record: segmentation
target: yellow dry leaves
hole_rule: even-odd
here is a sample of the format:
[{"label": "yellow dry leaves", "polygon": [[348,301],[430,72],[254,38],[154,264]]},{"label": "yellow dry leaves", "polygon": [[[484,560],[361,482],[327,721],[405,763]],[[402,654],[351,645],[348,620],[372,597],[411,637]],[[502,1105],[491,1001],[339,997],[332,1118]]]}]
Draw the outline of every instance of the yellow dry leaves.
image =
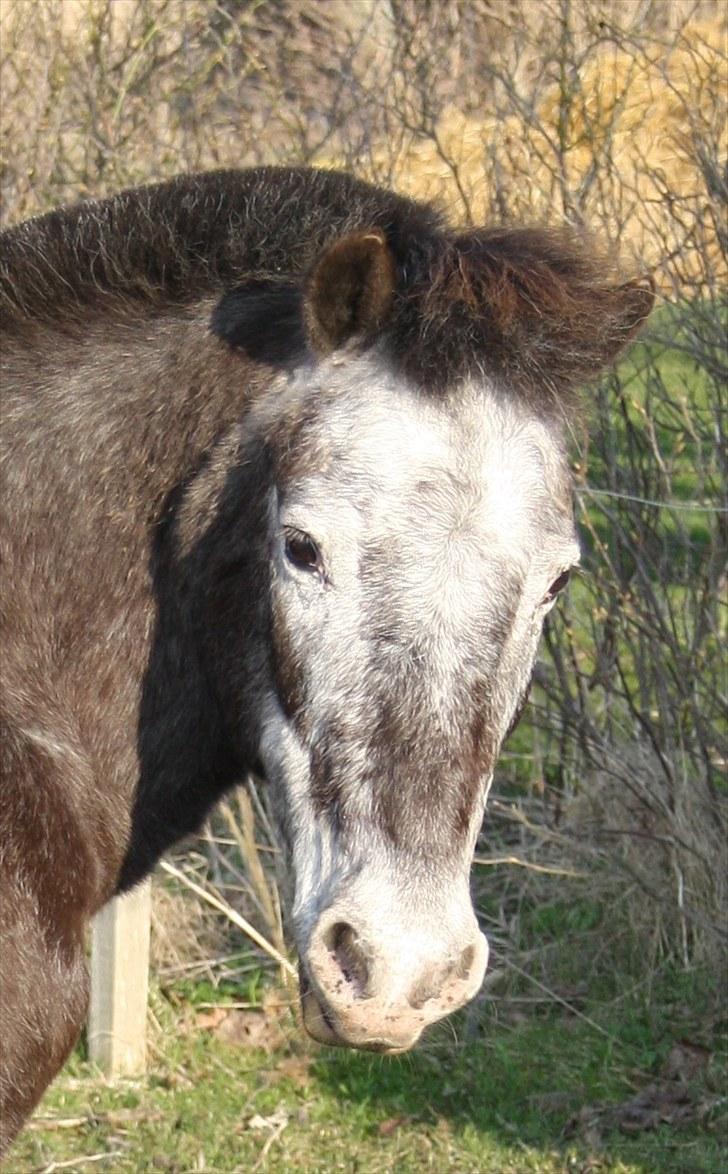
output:
[{"label": "yellow dry leaves", "polygon": [[454,216],[480,223],[492,219],[494,210],[513,219],[532,221],[577,220],[597,229],[629,260],[653,270],[659,283],[672,294],[726,277],[726,262],[717,239],[721,211],[719,187],[728,152],[728,78],[723,28],[717,24],[695,24],[664,50],[654,39],[642,48],[618,49],[608,45],[580,69],[517,102],[512,94],[493,99],[497,108],[475,118],[451,106],[428,133],[410,138],[393,161],[388,144],[374,149],[373,172],[389,170],[398,188],[413,197],[436,199]]}]

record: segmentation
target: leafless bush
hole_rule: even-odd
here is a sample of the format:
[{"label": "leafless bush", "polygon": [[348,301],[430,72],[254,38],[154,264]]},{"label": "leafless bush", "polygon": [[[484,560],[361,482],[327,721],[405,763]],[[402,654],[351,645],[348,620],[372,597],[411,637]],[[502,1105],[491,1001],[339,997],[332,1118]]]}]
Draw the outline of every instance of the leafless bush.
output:
[{"label": "leafless bush", "polygon": [[[416,195],[435,197],[462,220],[567,220],[594,229],[628,261],[651,270],[664,300],[650,335],[592,395],[590,442],[575,434],[577,507],[585,543],[585,573],[549,629],[530,723],[507,750],[483,857],[510,856],[553,872],[526,872],[520,863],[486,871],[501,900],[493,917],[506,934],[512,912],[580,869],[623,888],[622,919],[651,941],[653,955],[715,959],[723,952],[727,908],[725,742],[725,421],[726,135],[726,12],[719,0],[579,0],[356,0],[3,0],[0,49],[3,219],[11,223],[62,202],[194,169],[281,161],[345,166]],[[233,902],[242,854],[254,862],[244,899],[246,913],[280,946],[280,930],[264,852],[250,854],[245,812],[230,808],[221,841],[207,838],[206,876]]]}]

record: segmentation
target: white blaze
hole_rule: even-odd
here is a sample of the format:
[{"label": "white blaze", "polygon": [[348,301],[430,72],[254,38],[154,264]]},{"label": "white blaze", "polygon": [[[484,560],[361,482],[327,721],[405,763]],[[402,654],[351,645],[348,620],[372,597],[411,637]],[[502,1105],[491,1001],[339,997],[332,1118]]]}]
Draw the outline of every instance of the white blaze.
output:
[{"label": "white blaze", "polygon": [[[418,650],[426,649],[428,696],[444,727],[459,720],[453,690],[486,668],[498,672],[496,704],[503,712],[501,737],[531,672],[545,609],[542,603],[551,582],[578,557],[565,487],[566,474],[559,432],[530,414],[523,405],[483,383],[462,388],[446,402],[398,383],[373,353],[343,363],[331,362],[299,375],[301,398],[317,397],[314,455],[295,484],[281,486],[273,510],[274,592],[308,682],[307,718],[311,731],[342,712],[365,725],[367,718],[367,614],[388,614],[402,646],[412,645],[412,671],[416,673]],[[292,811],[296,888],[294,916],[300,927],[310,926],[349,870],[363,862],[343,858],[328,823],[317,816],[310,801],[309,754],[273,699],[267,705],[261,754],[269,773],[278,776]],[[286,527],[311,535],[322,553],[323,577],[292,567],[285,555]],[[473,648],[473,632],[495,628],[502,619],[503,581],[515,583],[507,641],[496,657],[487,647]],[[373,831],[367,842],[367,882],[386,884],[384,850]],[[367,775],[366,739],[362,739],[348,765],[353,782]],[[454,875],[466,876],[482,806],[478,803],[465,858],[457,862]],[[370,796],[364,791],[353,798],[366,828]],[[290,385],[284,394],[295,412],[299,388]],[[490,779],[481,780],[482,798]]]}]

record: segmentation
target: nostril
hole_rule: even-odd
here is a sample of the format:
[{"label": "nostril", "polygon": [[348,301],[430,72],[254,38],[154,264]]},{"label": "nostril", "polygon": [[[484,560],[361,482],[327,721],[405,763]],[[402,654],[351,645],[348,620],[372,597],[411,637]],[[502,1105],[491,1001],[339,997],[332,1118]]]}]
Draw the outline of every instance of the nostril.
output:
[{"label": "nostril", "polygon": [[428,1001],[445,998],[448,1003],[452,1003],[454,997],[451,985],[453,981],[464,981],[470,978],[476,958],[476,947],[472,944],[464,948],[459,958],[451,961],[444,967],[431,968],[420,977],[411,990],[408,996],[409,1005],[416,1010],[420,1010]]},{"label": "nostril", "polygon": [[408,1001],[411,1007],[415,1010],[421,1010],[424,1005],[429,1001],[436,998],[440,993],[443,978],[434,971],[427,974],[415,983],[408,996]]},{"label": "nostril", "polygon": [[457,964],[456,975],[457,979],[465,980],[469,977],[472,969],[475,958],[475,947],[471,945],[464,949]]},{"label": "nostril", "polygon": [[338,968],[349,986],[353,988],[357,995],[363,995],[366,991],[369,978],[369,971],[366,957],[358,935],[352,926],[343,922],[337,922],[325,934],[325,943]]}]

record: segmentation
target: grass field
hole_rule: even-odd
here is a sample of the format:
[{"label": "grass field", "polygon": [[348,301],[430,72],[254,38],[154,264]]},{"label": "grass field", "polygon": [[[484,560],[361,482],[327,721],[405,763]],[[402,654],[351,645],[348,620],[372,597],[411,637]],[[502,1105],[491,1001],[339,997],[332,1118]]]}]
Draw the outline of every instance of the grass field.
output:
[{"label": "grass field", "polygon": [[[650,988],[596,990],[592,997],[537,1004],[525,997],[491,998],[438,1030],[413,1054],[392,1059],[308,1047],[288,1012],[241,1011],[224,1014],[221,1008],[251,991],[224,989],[213,1006],[206,986],[198,989],[204,1007],[171,988],[153,994],[150,1073],[143,1081],[108,1084],[83,1060],[81,1048],[48,1094],[8,1161],[13,1174],[62,1170],[207,1172],[285,1171],[414,1172],[424,1170],[496,1174],[576,1172],[718,1172],[726,1167],[728,1024],[720,1022],[715,981],[704,975],[663,972]],[[252,1031],[261,1047],[248,1047],[240,1039]]]}]

